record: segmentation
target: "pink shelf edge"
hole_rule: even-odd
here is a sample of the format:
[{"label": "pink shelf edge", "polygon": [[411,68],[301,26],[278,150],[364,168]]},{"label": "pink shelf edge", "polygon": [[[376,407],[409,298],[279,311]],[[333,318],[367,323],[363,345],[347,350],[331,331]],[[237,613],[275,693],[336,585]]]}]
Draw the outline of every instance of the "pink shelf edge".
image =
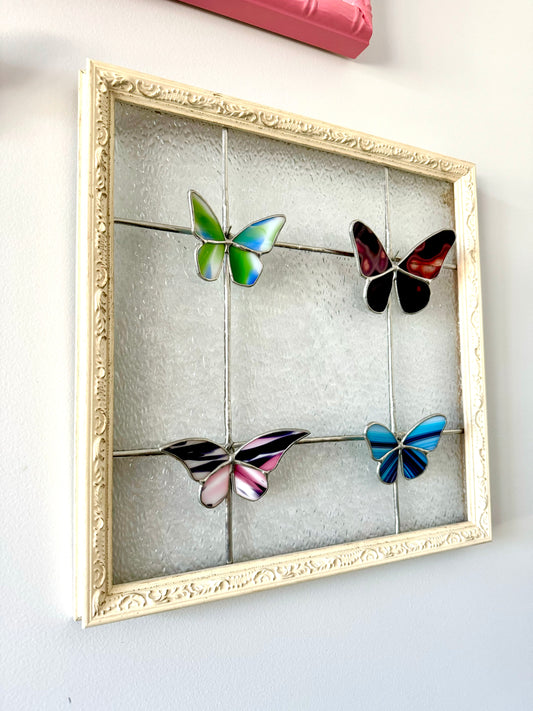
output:
[{"label": "pink shelf edge", "polygon": [[354,59],[368,46],[372,33],[372,17],[370,0],[180,0],[186,3],[294,39]]}]

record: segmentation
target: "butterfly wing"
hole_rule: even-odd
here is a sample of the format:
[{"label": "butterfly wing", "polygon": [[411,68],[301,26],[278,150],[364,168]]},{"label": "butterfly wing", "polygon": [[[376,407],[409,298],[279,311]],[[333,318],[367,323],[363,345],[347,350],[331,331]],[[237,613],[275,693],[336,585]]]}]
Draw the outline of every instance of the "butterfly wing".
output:
[{"label": "butterfly wing", "polygon": [[442,230],[419,243],[400,263],[396,279],[396,287],[399,301],[402,308],[406,313],[416,313],[420,311],[428,304],[430,297],[430,287],[428,282],[438,276],[447,255],[455,240],[455,233],[451,230]]},{"label": "butterfly wing", "polygon": [[258,253],[265,254],[271,251],[278,236],[285,222],[285,217],[281,215],[274,215],[253,223],[244,228],[233,240],[229,251],[231,272],[233,281],[240,285],[249,287],[254,285],[262,272],[263,267]]},{"label": "butterfly wing", "polygon": [[399,455],[399,442],[393,433],[384,425],[377,423],[372,423],[365,428],[365,437],[370,448],[372,457],[379,462],[378,467],[378,475],[383,483],[391,484],[396,480],[398,467]]},{"label": "butterfly wing", "polygon": [[443,430],[446,424],[446,417],[440,414],[436,414],[426,418],[412,428],[403,438],[402,443],[404,447],[413,447],[428,452],[432,451],[437,447]]},{"label": "butterfly wing", "polygon": [[455,234],[453,230],[446,229],[438,232],[430,236],[418,244],[399,264],[399,268],[414,276],[430,280],[436,278],[440,272],[445,259],[450,249],[453,245],[455,241]]},{"label": "butterfly wing", "polygon": [[380,240],[370,228],[360,221],[355,221],[351,226],[350,234],[354,245],[354,251],[357,256],[360,272],[362,276],[368,278],[378,276],[391,269],[392,264]]},{"label": "butterfly wing", "polygon": [[196,252],[196,262],[199,275],[206,281],[213,281],[218,278],[224,259],[225,249],[224,245],[220,245],[211,243],[205,243],[197,247]]},{"label": "butterfly wing", "polygon": [[229,254],[230,266],[232,278],[234,282],[240,285],[249,287],[254,285],[262,272],[263,266],[258,255],[253,252],[243,250],[230,245]]},{"label": "butterfly wing", "polygon": [[241,447],[235,455],[235,461],[250,464],[266,472],[272,471],[278,464],[282,457],[294,443],[308,435],[309,431],[299,430],[292,430],[280,429],[259,436],[253,439]]},{"label": "butterfly wing", "polygon": [[252,223],[246,227],[234,238],[233,243],[262,254],[270,252],[286,220],[285,216],[281,215],[274,215]]},{"label": "butterfly wing", "polygon": [[268,484],[266,473],[259,469],[253,466],[236,462],[234,465],[234,483],[236,493],[243,498],[250,500],[255,501],[262,497],[267,490]]},{"label": "butterfly wing", "polygon": [[230,483],[230,477],[232,466],[231,464],[224,464],[211,473],[203,483],[200,492],[200,502],[207,508],[213,508],[219,505],[228,495]]},{"label": "butterfly wing", "polygon": [[223,231],[219,222],[211,208],[207,203],[197,192],[190,190],[188,194],[193,231],[196,236],[203,241],[210,241],[225,242],[225,237]]},{"label": "butterfly wing", "polygon": [[399,302],[402,309],[405,313],[412,314],[421,311],[429,302],[431,293],[429,284],[423,280],[407,274],[399,270],[396,272],[396,289]]},{"label": "butterfly wing", "polygon": [[209,243],[199,245],[196,249],[196,265],[200,276],[207,281],[214,281],[217,279],[224,260],[224,245]]},{"label": "butterfly wing", "polygon": [[372,456],[376,461],[381,461],[383,457],[394,449],[398,447],[398,441],[394,434],[384,425],[377,423],[372,423],[365,428],[365,437],[370,447]]},{"label": "butterfly wing", "polygon": [[399,449],[395,449],[384,457],[382,461],[378,465],[378,475],[381,481],[386,484],[393,484],[397,478],[398,469],[400,458],[400,453]]},{"label": "butterfly wing", "polygon": [[191,190],[188,195],[194,235],[201,240],[203,244],[199,245],[196,251],[196,261],[199,274],[204,280],[212,281],[218,278],[224,257],[225,249],[224,243],[225,237],[218,220],[205,200],[197,193]]},{"label": "butterfly wing", "polygon": [[425,453],[421,451],[408,448],[404,448],[402,451],[402,468],[405,478],[410,480],[419,477],[425,470],[428,463],[428,459]]},{"label": "butterfly wing", "polygon": [[441,434],[446,424],[446,418],[441,415],[432,415],[419,423],[409,432],[405,436],[402,441],[403,448],[402,453],[402,464],[404,476],[408,479],[413,479],[421,475],[426,469],[428,462],[427,453],[434,450],[437,446],[440,440]]},{"label": "butterfly wing", "polygon": [[235,455],[235,467],[234,471],[236,492],[241,496],[250,500],[257,500],[266,492],[268,485],[266,474],[276,468],[283,456],[294,443],[308,435],[309,431],[299,430],[277,430],[259,436],[242,446]]},{"label": "butterfly wing", "polygon": [[164,446],[160,451],[167,453],[180,461],[187,469],[190,475],[195,481],[202,482],[216,469],[229,460],[229,454],[224,448],[213,442],[203,439],[183,439]]},{"label": "butterfly wing", "polygon": [[364,293],[364,298],[371,310],[376,313],[383,313],[387,307],[392,287],[394,277],[394,273],[392,270],[381,276],[367,280]]},{"label": "butterfly wing", "polygon": [[392,264],[380,240],[370,228],[360,221],[355,221],[351,226],[350,232],[361,275],[367,279],[364,296],[368,306],[374,312],[381,313],[386,309],[389,299],[394,276]]}]

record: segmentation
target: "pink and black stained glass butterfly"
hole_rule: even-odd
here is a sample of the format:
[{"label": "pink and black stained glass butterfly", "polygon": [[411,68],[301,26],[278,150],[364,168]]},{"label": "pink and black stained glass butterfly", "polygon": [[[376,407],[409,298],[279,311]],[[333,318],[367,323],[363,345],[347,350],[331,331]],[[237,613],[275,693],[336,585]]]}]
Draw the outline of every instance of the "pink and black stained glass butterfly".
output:
[{"label": "pink and black stained glass butterfly", "polygon": [[253,501],[260,499],[266,493],[268,486],[267,474],[276,468],[282,457],[293,444],[309,434],[309,431],[280,429],[259,436],[240,447],[234,454],[230,454],[224,447],[205,439],[185,439],[163,446],[161,450],[182,462],[193,479],[201,484],[200,501],[206,508],[213,508],[219,505],[228,495],[230,487],[241,497]]},{"label": "pink and black stained glass butterfly", "polygon": [[358,261],[361,275],[366,278],[364,297],[370,309],[378,314],[386,310],[394,281],[400,305],[404,312],[410,314],[419,312],[428,304],[430,297],[430,282],[438,276],[444,261],[455,240],[455,233],[451,229],[442,230],[428,237],[413,248],[407,256],[396,264],[391,261],[379,239],[372,230],[360,221],[354,221],[350,228],[350,234]]}]

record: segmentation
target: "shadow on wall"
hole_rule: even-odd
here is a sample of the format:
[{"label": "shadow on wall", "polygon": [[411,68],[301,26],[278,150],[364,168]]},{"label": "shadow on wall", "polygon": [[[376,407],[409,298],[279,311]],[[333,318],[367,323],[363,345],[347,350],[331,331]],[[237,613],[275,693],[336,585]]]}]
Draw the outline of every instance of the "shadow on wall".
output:
[{"label": "shadow on wall", "polygon": [[349,60],[366,65],[374,65],[384,66],[392,64],[392,57],[390,37],[390,11],[386,3],[380,1],[372,3],[373,27],[373,34],[369,45],[356,60]]},{"label": "shadow on wall", "polygon": [[[530,506],[522,496],[520,486],[509,486],[508,473],[521,470],[520,453],[505,443],[513,442],[513,432],[517,428],[516,415],[526,409],[524,404],[510,401],[511,389],[509,385],[511,377],[512,353],[518,346],[520,336],[508,315],[513,311],[512,296],[507,289],[501,289],[502,274],[512,274],[516,253],[512,250],[502,250],[499,244],[501,237],[509,232],[509,216],[516,208],[487,192],[482,175],[478,180],[478,194],[480,250],[484,320],[485,363],[488,412],[488,432],[492,517],[494,529],[509,522],[509,512],[513,512],[512,519],[530,516]],[[500,255],[498,262],[487,257],[492,252]],[[499,409],[491,408],[491,403],[499,403]],[[524,213],[522,224],[526,224],[527,217]]]},{"label": "shadow on wall", "polygon": [[10,123],[15,117],[9,118],[8,113],[15,97],[22,110],[16,118],[17,121],[26,120],[32,121],[37,114],[43,119],[65,115],[65,111],[73,117],[72,127],[76,131],[77,89],[77,79],[74,72],[83,67],[85,62],[83,51],[61,37],[36,35],[22,35],[3,39],[2,48],[2,60],[0,64],[0,91],[2,95],[0,112]]},{"label": "shadow on wall", "polygon": [[[0,87],[4,88],[16,85],[32,84],[41,81],[43,74],[49,78],[56,77],[60,75],[70,76],[72,63],[80,50],[59,36],[27,35],[25,36],[14,36],[2,39],[2,61],[0,65]],[[84,67],[84,61],[79,67]]]}]

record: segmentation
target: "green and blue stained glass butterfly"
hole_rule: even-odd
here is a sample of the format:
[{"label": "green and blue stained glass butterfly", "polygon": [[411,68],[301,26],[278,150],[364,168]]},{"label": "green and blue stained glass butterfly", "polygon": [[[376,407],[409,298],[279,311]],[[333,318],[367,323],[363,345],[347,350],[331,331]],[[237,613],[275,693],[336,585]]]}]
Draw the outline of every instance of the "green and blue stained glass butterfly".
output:
[{"label": "green and blue stained glass butterfly", "polygon": [[436,414],[426,418],[413,427],[402,439],[397,438],[386,426],[378,423],[370,423],[365,430],[365,437],[369,445],[373,459],[378,461],[378,476],[383,483],[390,484],[395,483],[399,471],[403,472],[406,479],[415,479],[424,472],[428,464],[427,454],[436,449],[447,420],[443,415]]},{"label": "green and blue stained glass butterfly", "polygon": [[232,281],[237,284],[248,287],[253,286],[261,274],[263,267],[261,256],[271,251],[286,219],[284,215],[274,215],[252,223],[246,227],[236,235],[225,233],[214,213],[205,200],[195,191],[190,190],[188,194],[194,236],[202,242],[196,249],[196,263],[199,276],[207,281],[215,281],[219,276],[226,253],[229,259],[229,265]]}]

